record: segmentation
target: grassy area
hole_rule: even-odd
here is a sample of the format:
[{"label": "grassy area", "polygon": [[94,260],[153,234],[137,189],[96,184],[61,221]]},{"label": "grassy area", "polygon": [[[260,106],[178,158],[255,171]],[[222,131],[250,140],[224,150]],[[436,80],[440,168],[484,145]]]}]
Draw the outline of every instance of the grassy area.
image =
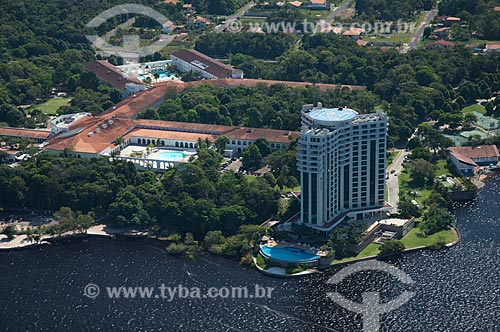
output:
[{"label": "grassy area", "polygon": [[419,228],[414,228],[401,240],[407,249],[436,244],[441,241],[444,241],[444,243],[450,243],[458,239],[458,235],[454,229],[440,231],[427,237],[422,237]]},{"label": "grassy area", "polygon": [[413,35],[405,34],[396,34],[392,33],[390,34],[370,34],[365,37],[364,40],[371,42],[377,42],[375,41],[384,42],[391,42],[397,45],[404,43],[409,43],[411,40],[411,36]]},{"label": "grassy area", "polygon": [[330,14],[330,11],[326,10],[315,10],[305,9],[300,8],[302,9],[295,9],[299,12],[306,18],[310,21],[312,21],[324,19]]},{"label": "grassy area", "polygon": [[428,197],[429,197],[432,192],[432,190],[431,189],[427,189],[416,187],[414,187],[410,185],[412,180],[411,175],[407,172],[401,172],[398,179],[399,183],[400,195],[405,192],[418,192],[418,194],[414,198],[422,207],[424,202]]},{"label": "grassy area", "polygon": [[363,258],[371,256],[374,256],[378,255],[380,245],[374,243],[370,243],[368,246],[357,255],[356,256],[348,257],[338,260],[333,260],[331,264],[333,265],[336,264],[346,262]]},{"label": "grassy area", "polygon": [[[421,231],[417,228],[413,228],[401,241],[405,246],[406,249],[410,249],[415,248],[426,246],[430,246],[443,242],[447,244],[457,240],[458,236],[457,232],[453,229],[441,231],[426,237],[421,236]],[[348,257],[338,260],[333,260],[331,265],[352,261],[367,257],[379,255],[379,251],[380,245],[375,243],[370,243],[367,247],[356,256]]]},{"label": "grassy area", "polygon": [[397,156],[398,155],[398,151],[391,151],[386,161],[386,167],[390,166],[390,165],[394,160]]},{"label": "grassy area", "polygon": [[484,115],[486,112],[485,108],[482,106],[478,104],[472,104],[474,105],[470,105],[463,108],[462,111],[464,113],[468,113],[473,112],[475,111]]},{"label": "grassy area", "polygon": [[239,20],[244,24],[253,23],[262,23],[266,21],[266,19],[261,17],[243,17]]},{"label": "grassy area", "polygon": [[[400,195],[405,192],[419,192],[414,198],[421,206],[424,206],[424,203],[431,194],[433,189],[428,189],[412,186],[412,177],[407,168],[405,168],[405,171],[401,172],[398,178],[400,193]],[[446,160],[442,159],[433,165],[437,166],[436,167],[435,174],[436,177],[450,173],[449,169],[447,168],[447,164]]]},{"label": "grassy area", "polygon": [[71,98],[52,98],[47,101],[47,102],[29,107],[29,108],[25,111],[30,112],[35,109],[40,109],[43,113],[51,115],[55,115],[57,111],[61,106],[65,106],[68,105],[71,100]]},{"label": "grassy area", "polygon": [[437,177],[443,175],[449,174],[450,172],[448,168],[447,169],[447,164],[446,160],[440,159],[436,164],[436,169],[435,174]]}]

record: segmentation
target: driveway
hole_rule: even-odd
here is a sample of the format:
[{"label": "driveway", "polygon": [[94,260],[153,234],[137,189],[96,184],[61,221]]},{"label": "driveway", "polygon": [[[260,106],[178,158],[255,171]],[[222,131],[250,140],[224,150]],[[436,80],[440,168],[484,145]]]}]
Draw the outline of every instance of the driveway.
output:
[{"label": "driveway", "polygon": [[[394,160],[391,165],[387,168],[387,172],[389,175],[389,179],[386,181],[388,190],[388,203],[394,207],[393,213],[397,211],[397,207],[399,200],[399,185],[398,181],[400,173],[403,169],[403,163],[404,157],[410,153],[410,152],[403,150],[397,150],[399,153]],[[394,169],[395,173],[391,174]]]}]

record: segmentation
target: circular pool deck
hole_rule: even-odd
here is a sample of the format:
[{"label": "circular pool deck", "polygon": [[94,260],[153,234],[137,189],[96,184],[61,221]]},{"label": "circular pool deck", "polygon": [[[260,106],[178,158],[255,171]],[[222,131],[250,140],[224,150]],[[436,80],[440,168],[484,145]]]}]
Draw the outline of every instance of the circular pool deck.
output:
[{"label": "circular pool deck", "polygon": [[279,246],[281,245],[273,246],[263,245],[260,250],[262,255],[270,260],[287,263],[293,263],[297,264],[302,263],[310,263],[318,261],[320,256],[310,251],[300,248],[289,246]]}]

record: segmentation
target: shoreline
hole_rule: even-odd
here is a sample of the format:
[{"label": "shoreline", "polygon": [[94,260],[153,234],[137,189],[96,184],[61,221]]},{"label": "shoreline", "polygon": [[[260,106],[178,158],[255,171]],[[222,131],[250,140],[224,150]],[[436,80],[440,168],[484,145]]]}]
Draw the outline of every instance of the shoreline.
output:
[{"label": "shoreline", "polygon": [[42,237],[39,242],[30,242],[25,234],[16,235],[13,239],[8,240],[7,236],[0,234],[0,251],[9,251],[26,249],[30,249],[45,245],[49,245],[59,240],[75,238],[98,237],[113,238],[119,236],[133,238],[146,238],[149,233],[135,231],[130,229],[126,229],[110,228],[103,224],[102,224],[92,226],[83,233],[76,233],[70,232],[59,235],[52,236],[48,235]]},{"label": "shoreline", "polygon": [[[6,235],[0,235],[0,252],[6,252],[27,249],[31,249],[46,245],[49,245],[60,240],[79,238],[101,237],[106,238],[124,237],[129,238],[148,238],[149,233],[143,232],[139,232],[128,229],[117,229],[109,228],[103,224],[90,227],[85,233],[68,233],[57,236],[46,236],[42,238],[40,242],[29,242],[26,235],[18,235],[13,239],[5,243]],[[295,274],[287,274],[285,268],[279,267],[274,267],[267,269],[263,269],[257,265],[256,259],[252,254],[252,259],[254,267],[263,274],[271,277],[288,278],[293,278],[306,276],[319,273],[326,270],[352,264],[359,262],[373,259],[391,257],[396,255],[386,255],[384,256],[374,255],[332,264],[327,266],[319,266],[299,272]],[[461,240],[461,234],[459,229],[454,224],[451,229],[455,231],[457,239],[449,243],[445,244],[443,248],[438,250],[455,247]],[[422,246],[405,249],[402,255],[424,250],[429,250],[431,246]]]},{"label": "shoreline", "polygon": [[[431,250],[436,251],[451,248],[457,245],[461,240],[461,234],[458,228],[454,225],[450,228],[456,232],[457,238],[456,240],[445,244],[444,247],[436,250],[432,250],[430,246],[421,246],[405,249],[401,254],[402,255],[409,254],[415,252],[426,250]],[[322,267],[318,268],[324,270],[331,268],[337,267],[354,263],[367,260],[379,258],[393,257],[400,254],[391,254],[393,255],[383,255],[385,256],[374,255],[346,261],[342,262],[335,263],[328,266]]]},{"label": "shoreline", "polygon": [[[272,270],[268,269],[264,270],[256,264],[256,258],[252,256],[254,264],[258,271],[265,275],[272,276],[272,277],[289,278],[299,277],[319,273],[331,269],[341,267],[359,262],[380,258],[384,258],[391,257],[398,255],[399,254],[385,255],[383,256],[375,255],[349,260],[342,262],[335,263],[327,266],[318,266],[313,269],[309,269],[295,274],[287,274],[282,272],[287,270],[284,268],[276,268],[284,271]],[[456,232],[457,239],[451,242],[445,244],[443,248],[439,249],[440,250],[451,248],[457,245],[461,240],[461,234],[459,229],[454,225],[450,228]],[[431,250],[429,246],[420,246],[406,249],[400,254],[402,255],[409,254],[415,252],[426,250]]]}]

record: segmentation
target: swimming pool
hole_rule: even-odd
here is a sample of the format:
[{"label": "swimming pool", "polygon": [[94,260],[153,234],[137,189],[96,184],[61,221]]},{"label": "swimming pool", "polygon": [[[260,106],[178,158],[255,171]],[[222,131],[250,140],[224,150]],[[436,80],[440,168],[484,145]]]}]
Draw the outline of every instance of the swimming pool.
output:
[{"label": "swimming pool", "polygon": [[189,154],[187,154],[181,151],[166,151],[168,152],[163,152],[158,155],[158,156],[160,160],[173,161],[181,161],[185,158],[189,156]]},{"label": "swimming pool", "polygon": [[[167,72],[165,71],[157,71],[159,72],[154,72],[157,73],[159,76],[158,80],[163,80],[172,77],[176,76],[175,75]],[[143,81],[146,80],[146,79],[149,75],[153,81],[154,79],[154,74],[152,71],[150,74],[146,75],[138,75],[138,78]]]},{"label": "swimming pool", "polygon": [[276,246],[272,247],[268,246],[262,246],[261,249],[262,254],[268,258],[283,262],[296,263],[315,262],[320,256],[318,255],[300,248],[291,247],[285,246]]}]

